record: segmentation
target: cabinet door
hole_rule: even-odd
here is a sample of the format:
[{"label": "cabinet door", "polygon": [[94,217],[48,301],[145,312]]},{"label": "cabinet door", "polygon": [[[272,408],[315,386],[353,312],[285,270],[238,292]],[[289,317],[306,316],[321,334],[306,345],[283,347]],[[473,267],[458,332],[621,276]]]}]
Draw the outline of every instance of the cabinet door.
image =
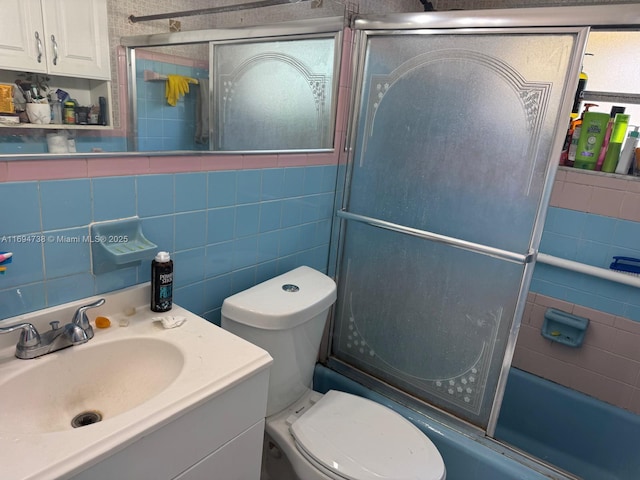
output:
[{"label": "cabinet door", "polygon": [[106,0],[47,0],[42,2],[43,18],[46,34],[46,47],[49,64],[49,73],[54,75],[75,76],[85,78],[110,79],[108,26],[107,21],[107,9]]},{"label": "cabinet door", "polygon": [[45,36],[43,26],[40,0],[3,0],[0,18],[0,67],[4,69],[17,70],[33,72],[46,72]]}]

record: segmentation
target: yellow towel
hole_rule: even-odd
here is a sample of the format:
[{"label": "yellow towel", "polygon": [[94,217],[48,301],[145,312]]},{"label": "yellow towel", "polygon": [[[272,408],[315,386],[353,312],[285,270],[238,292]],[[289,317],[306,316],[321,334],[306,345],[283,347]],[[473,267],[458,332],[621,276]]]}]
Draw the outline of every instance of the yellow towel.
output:
[{"label": "yellow towel", "polygon": [[196,79],[179,75],[168,75],[166,83],[165,95],[169,105],[176,106],[179,98],[189,92],[189,84],[197,84],[198,80]]}]

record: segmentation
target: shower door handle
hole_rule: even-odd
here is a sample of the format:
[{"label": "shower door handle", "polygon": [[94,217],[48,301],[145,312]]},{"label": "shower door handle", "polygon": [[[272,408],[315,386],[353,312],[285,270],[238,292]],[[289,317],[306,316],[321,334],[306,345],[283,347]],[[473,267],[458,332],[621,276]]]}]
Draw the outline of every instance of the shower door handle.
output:
[{"label": "shower door handle", "polygon": [[428,240],[500,259],[520,264],[524,264],[531,263],[535,257],[535,252],[531,250],[525,254],[517,253],[493,247],[439,234],[378,219],[348,212],[345,209],[337,211],[336,215],[340,218],[356,221],[387,230],[393,231]]}]

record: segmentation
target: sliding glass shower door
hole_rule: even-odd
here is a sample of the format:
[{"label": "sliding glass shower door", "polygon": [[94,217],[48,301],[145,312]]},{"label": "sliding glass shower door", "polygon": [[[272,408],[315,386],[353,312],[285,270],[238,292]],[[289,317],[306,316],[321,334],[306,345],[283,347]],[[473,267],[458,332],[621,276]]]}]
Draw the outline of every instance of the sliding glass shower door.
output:
[{"label": "sliding glass shower door", "polygon": [[374,31],[365,23],[357,33],[359,64],[352,128],[351,153],[341,217],[342,240],[338,270],[339,293],[334,320],[331,353],[332,357],[492,433],[528,285],[549,193],[549,178],[554,172],[560,130],[566,127],[570,105],[586,35],[586,29],[438,30],[386,30],[377,23]]}]

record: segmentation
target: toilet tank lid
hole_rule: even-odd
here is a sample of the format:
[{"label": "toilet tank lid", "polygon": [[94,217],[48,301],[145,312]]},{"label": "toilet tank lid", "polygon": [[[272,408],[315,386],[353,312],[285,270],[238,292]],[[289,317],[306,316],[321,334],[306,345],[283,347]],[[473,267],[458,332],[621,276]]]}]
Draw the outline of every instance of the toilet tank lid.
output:
[{"label": "toilet tank lid", "polygon": [[306,266],[301,266],[291,271],[266,281],[246,290],[226,298],[223,303],[221,312],[222,316],[239,323],[263,329],[278,330],[291,328],[306,321],[330,307],[336,300],[336,284],[331,278],[316,270]]}]

